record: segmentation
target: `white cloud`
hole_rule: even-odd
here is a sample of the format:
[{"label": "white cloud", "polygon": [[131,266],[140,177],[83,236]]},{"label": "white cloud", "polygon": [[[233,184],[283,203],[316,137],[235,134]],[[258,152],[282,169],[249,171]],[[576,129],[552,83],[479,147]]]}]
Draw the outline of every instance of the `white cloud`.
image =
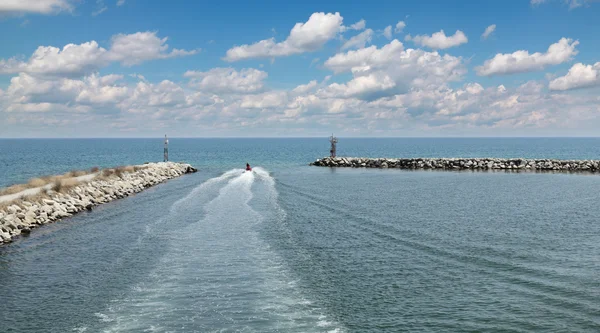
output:
[{"label": "white cloud", "polygon": [[244,108],[257,109],[261,109],[281,107],[287,103],[288,98],[286,92],[277,91],[279,92],[268,92],[260,94],[254,95],[247,95],[242,98],[240,105],[240,107]]},{"label": "white cloud", "polygon": [[317,122],[322,122],[327,114],[341,114],[346,113],[351,114],[355,114],[359,113],[358,109],[366,103],[352,98],[348,99],[338,98],[327,98],[319,97],[314,94],[307,94],[309,95],[299,96],[290,101],[286,109],[283,113],[283,117],[279,118],[289,118],[293,119],[297,122],[301,122],[306,123],[308,118],[315,116],[319,118],[316,119]]},{"label": "white cloud", "polygon": [[96,16],[101,14],[107,10],[109,8],[105,5],[104,0],[96,0],[96,9],[93,13],[92,11],[92,16]]},{"label": "white cloud", "polygon": [[497,25],[493,24],[487,27],[482,35],[483,40],[484,39],[487,39],[495,30]]},{"label": "white cloud", "polygon": [[325,67],[326,67],[337,73],[348,71],[358,71],[365,68],[367,70],[373,67],[379,67],[389,64],[394,58],[399,59],[403,55],[404,47],[402,43],[397,40],[394,40],[379,49],[373,45],[367,48],[360,49],[355,51],[350,51],[346,53],[339,53],[329,58],[325,63]]},{"label": "white cloud", "polygon": [[442,56],[436,52],[428,52],[421,50],[409,49],[405,50],[402,43],[396,39],[379,49],[375,46],[338,54],[328,59],[325,63],[325,67],[337,73],[348,72],[353,73],[353,79],[344,85],[335,83],[320,91],[323,96],[334,97],[354,97],[366,100],[373,100],[382,97],[405,93],[409,89],[442,86],[452,81],[456,81],[462,78],[466,70],[460,58],[447,55]]},{"label": "white cloud", "polygon": [[395,29],[395,33],[399,33],[403,32],[404,28],[406,27],[406,23],[404,21],[400,21],[396,24]]},{"label": "white cloud", "polygon": [[25,102],[31,101],[31,97],[49,95],[54,90],[58,90],[57,88],[59,83],[51,81],[43,81],[24,73],[22,73],[17,76],[12,78],[6,92],[7,97],[14,101]]},{"label": "white cloud", "polygon": [[541,83],[536,81],[531,80],[519,86],[518,90],[521,94],[532,95],[536,95],[541,93],[544,87],[545,86]]},{"label": "white cloud", "polygon": [[364,48],[366,44],[371,42],[372,41],[373,31],[372,29],[366,29],[366,30],[355,36],[354,36],[347,41],[342,45],[342,50],[353,48]]},{"label": "white cloud", "polygon": [[191,78],[190,85],[203,91],[218,93],[255,93],[264,89],[264,81],[268,75],[266,72],[251,68],[244,69],[237,71],[232,68],[214,68],[206,72],[190,71],[184,73],[184,77]]},{"label": "white cloud", "polygon": [[545,53],[541,53],[537,52],[532,54],[525,50],[516,51],[511,54],[497,54],[491,59],[485,61],[483,65],[476,68],[477,74],[484,76],[518,73],[536,71],[542,70],[551,65],[557,65],[568,61],[579,52],[575,49],[579,42],[571,39],[561,38],[558,42],[551,45]]},{"label": "white cloud", "polygon": [[410,40],[419,45],[427,47],[434,49],[445,49],[458,46],[467,43],[468,39],[466,35],[461,31],[457,30],[454,35],[450,36],[446,36],[444,31],[442,29],[440,32],[436,32],[431,36],[423,35],[419,35],[412,37],[409,35],[404,39]]},{"label": "white cloud", "polygon": [[105,6],[103,7],[102,7],[93,12],[92,11],[92,16],[97,16],[101,14],[107,10],[109,8]]},{"label": "white cloud", "polygon": [[75,75],[81,75],[95,71],[99,68],[108,65],[107,50],[99,46],[95,41],[78,44],[68,44],[64,46],[62,50],[58,48],[50,46],[41,46],[36,49],[28,61],[24,62],[13,58],[6,60],[0,60],[0,74],[22,73],[64,76]]},{"label": "white cloud", "polygon": [[139,79],[141,81],[146,81],[146,79],[143,75],[134,73],[135,74],[131,74],[128,76]]},{"label": "white cloud", "polygon": [[420,119],[426,122],[425,128],[440,130],[454,128],[462,129],[475,128],[481,131],[490,131],[498,129],[509,130],[531,127],[543,128],[557,122],[553,114],[554,110],[550,110],[553,100],[541,94],[539,90],[531,89],[526,87],[534,87],[535,83],[528,83],[518,89],[507,90],[490,87],[486,89],[477,83],[469,83],[458,89],[443,88],[434,90],[416,90],[384,103],[388,106],[404,107],[416,119]]},{"label": "white cloud", "polygon": [[222,104],[224,101],[217,95],[206,94],[201,92],[194,92],[196,93],[191,93],[186,96],[186,106],[190,106],[192,107],[196,106],[205,107],[211,105]]},{"label": "white cloud", "polygon": [[589,2],[585,0],[566,0],[569,6],[569,9],[574,9],[583,6],[583,4]]},{"label": "white cloud", "polygon": [[342,23],[343,19],[339,13],[313,13],[306,23],[296,23],[286,40],[282,42],[276,43],[274,38],[267,39],[248,45],[235,46],[227,51],[224,60],[231,62],[247,59],[254,58],[276,57],[315,51],[321,47],[328,41],[334,38],[342,29]]},{"label": "white cloud", "polygon": [[40,112],[55,109],[61,105],[69,106],[71,111],[75,110],[80,111],[88,108],[92,105],[114,104],[124,99],[128,94],[128,88],[118,82],[123,79],[123,75],[112,75],[100,76],[95,73],[80,80],[64,78],[60,79],[53,79],[39,78],[22,73],[12,78],[5,97],[9,102],[12,111],[22,110],[32,112],[39,108]]},{"label": "white cloud", "polygon": [[302,84],[298,86],[292,90],[292,93],[299,94],[304,94],[312,90],[317,87],[317,80],[313,80],[306,84]]},{"label": "white cloud", "polygon": [[95,74],[93,74],[83,79],[83,84],[78,85],[80,89],[75,100],[77,103],[95,105],[116,103],[124,99],[128,96],[129,91],[128,87],[118,84],[118,81],[123,79],[123,75],[108,75],[101,77]]},{"label": "white cloud", "polygon": [[[598,0],[562,0],[560,1],[568,5],[569,9],[570,10],[581,7],[585,5],[588,5],[593,2],[598,2]],[[530,0],[531,5],[534,6],[550,2],[550,0]]]},{"label": "white cloud", "polygon": [[[406,48],[398,39],[381,46],[367,46],[374,32],[360,21],[344,29],[340,21],[334,37],[341,31],[362,30],[344,44],[346,50],[327,58],[322,67],[336,74],[335,79],[311,80],[286,90],[270,90],[266,83],[269,74],[259,69],[214,68],[202,71],[186,71],[182,83],[165,80],[153,83],[140,74],[100,75],[98,70],[114,63],[129,66],[152,60],[192,54],[197,51],[172,50],[155,32],[113,36],[109,44],[103,47],[92,41],[78,45],[70,44],[63,48],[39,47],[29,59],[12,58],[0,61],[0,74],[15,74],[6,90],[0,89],[0,114],[5,114],[0,129],[4,135],[43,135],[61,129],[85,129],[84,135],[115,135],[129,130],[134,135],[151,135],[156,131],[186,135],[289,135],[302,136],[329,133],[333,129],[341,135],[371,136],[386,135],[485,135],[572,134],[588,127],[591,134],[599,126],[600,98],[593,94],[561,92],[565,90],[599,85],[600,63],[592,65],[575,64],[565,76],[551,79],[548,88],[539,81],[485,87],[477,82],[461,83],[467,70],[463,58],[416,48]],[[529,64],[542,67],[565,58],[564,53],[576,54],[575,42],[566,40],[571,49],[551,46],[546,54],[527,54],[524,58],[509,59],[505,62],[522,70]],[[281,45],[291,39],[305,50],[314,47],[315,36],[291,34]],[[486,62],[489,72],[499,71],[498,63],[491,64],[495,57]],[[449,42],[430,42],[439,46]],[[391,37],[394,25],[387,29]],[[303,32],[308,22],[299,28]]]},{"label": "white cloud", "polygon": [[461,58],[451,56],[447,54],[443,56],[436,52],[428,52],[418,49],[405,49],[402,43],[397,40],[393,40],[379,49],[374,45],[367,48],[337,54],[329,58],[324,65],[335,73],[350,72],[355,76],[367,75],[377,71],[381,71],[393,75],[395,79],[407,82],[412,82],[417,85],[453,81],[459,80],[466,71]]},{"label": "white cloud", "polygon": [[9,105],[6,109],[6,112],[25,113],[47,113],[51,112],[82,113],[89,112],[91,108],[84,106],[80,105],[76,106],[70,106],[65,104],[53,103],[17,103]]},{"label": "white cloud", "polygon": [[[218,92],[191,90],[167,79],[159,83],[141,82],[127,84],[121,75],[99,75],[94,73],[81,79],[59,79],[35,77],[23,73],[12,80],[8,90],[0,91],[0,108],[5,114],[5,121],[0,127],[5,132],[9,123],[21,133],[31,135],[44,128],[66,129],[85,121],[87,135],[119,133],[128,130],[135,134],[148,129],[150,134],[159,129],[191,136],[201,130],[204,135],[239,135],[243,127],[243,133],[253,135],[319,135],[331,132],[332,126],[345,135],[435,135],[515,135],[573,133],[586,128],[590,134],[599,125],[600,99],[594,95],[569,94],[558,92],[548,93],[540,82],[530,81],[516,87],[493,86],[485,87],[475,82],[467,83],[457,88],[450,88],[446,83],[453,79],[452,68],[457,66],[448,58],[441,57],[437,53],[411,49],[391,54],[388,60],[381,60],[381,48],[361,61],[360,70],[352,72],[354,77],[347,82],[325,85],[314,80],[290,90],[268,91],[257,93],[231,93],[231,89]],[[350,57],[364,54],[359,50],[343,54]],[[208,76],[191,71],[187,76],[193,78]],[[204,73],[218,74],[219,70],[212,69]],[[89,132],[90,127],[97,128],[98,132]],[[372,66],[368,69],[363,68],[365,63]],[[397,88],[406,84],[408,89]]]},{"label": "white cloud", "polygon": [[396,86],[395,80],[388,75],[382,72],[377,72],[366,75],[356,77],[345,84],[334,83],[328,86],[326,90],[322,91],[323,96],[336,97],[342,97],[346,98],[351,97],[355,97],[361,99],[371,99],[377,97]]},{"label": "white cloud", "polygon": [[383,30],[383,33],[384,37],[391,41],[392,38],[392,25],[388,26]]},{"label": "white cloud", "polygon": [[363,19],[353,24],[348,27],[342,26],[340,30],[342,32],[346,31],[347,30],[363,30],[367,25],[367,21],[366,21]]},{"label": "white cloud", "polygon": [[191,50],[173,49],[168,53],[169,45],[165,43],[169,37],[159,38],[155,32],[148,32],[139,32],[127,35],[123,34],[119,34],[112,37],[111,42],[111,46],[109,54],[109,59],[120,62],[126,66],[130,66],[139,64],[145,61],[157,59],[163,59],[197,54],[200,50]]},{"label": "white cloud", "polygon": [[71,11],[73,8],[73,1],[67,0],[5,0],[0,2],[0,13],[29,13],[48,14],[52,14],[64,11]]},{"label": "white cloud", "polygon": [[169,80],[162,80],[159,84],[155,84],[144,82],[138,82],[129,97],[119,104],[119,107],[124,110],[135,113],[139,110],[143,111],[146,106],[153,107],[174,107],[186,105],[186,100],[184,91],[180,86]]},{"label": "white cloud", "polygon": [[124,5],[126,0],[118,0],[116,4],[117,6],[121,6]]},{"label": "white cloud", "polygon": [[598,62],[593,65],[585,65],[581,63],[574,64],[566,75],[552,80],[549,84],[549,88],[552,90],[566,90],[591,87],[596,86],[600,86],[600,62]]},{"label": "white cloud", "polygon": [[38,75],[73,76],[79,76],[91,73],[114,62],[119,62],[125,66],[137,65],[145,61],[196,54],[198,50],[187,51],[185,50],[173,49],[169,52],[169,47],[166,43],[167,38],[159,38],[155,32],[140,32],[128,35],[120,34],[112,37],[109,51],[99,46],[97,42],[93,41],[80,44],[67,44],[62,49],[50,46],[39,46],[27,61],[23,61],[13,58],[6,60],[0,58],[0,74],[9,74],[21,72]]},{"label": "white cloud", "polygon": [[465,89],[468,93],[473,94],[478,94],[485,90],[484,89],[479,83],[470,83],[465,86]]}]

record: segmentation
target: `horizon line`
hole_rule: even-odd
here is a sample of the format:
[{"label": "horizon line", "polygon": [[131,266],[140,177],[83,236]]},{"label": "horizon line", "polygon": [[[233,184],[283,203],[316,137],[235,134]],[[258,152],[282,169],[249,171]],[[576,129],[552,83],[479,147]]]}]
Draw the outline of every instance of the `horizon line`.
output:
[{"label": "horizon line", "polygon": [[[600,136],[337,136],[338,138],[353,139],[527,139],[550,138],[556,139],[581,138],[600,138]],[[224,136],[204,137],[182,136],[168,136],[169,139],[326,139],[331,136],[291,136],[277,137],[273,136],[269,137],[255,136]],[[163,136],[142,136],[138,137],[0,137],[0,140],[36,140],[40,139],[47,140],[67,140],[90,139],[164,139]]]}]

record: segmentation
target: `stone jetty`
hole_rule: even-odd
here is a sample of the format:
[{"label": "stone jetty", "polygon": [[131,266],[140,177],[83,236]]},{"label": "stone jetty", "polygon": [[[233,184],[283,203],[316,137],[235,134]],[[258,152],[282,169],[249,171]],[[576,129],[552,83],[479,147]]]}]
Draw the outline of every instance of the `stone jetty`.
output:
[{"label": "stone jetty", "polygon": [[574,172],[591,172],[595,173],[600,172],[600,160],[566,160],[544,159],[532,159],[516,158],[512,159],[492,158],[375,158],[327,157],[316,161],[309,164],[314,166],[333,167],[378,168],[417,169],[460,170],[502,170],[525,171],[551,171]]},{"label": "stone jetty", "polygon": [[173,178],[198,171],[189,164],[168,162],[150,163],[130,168],[131,172],[121,171],[113,172],[118,169],[110,169],[113,173],[104,177],[100,171],[97,176],[86,183],[79,184],[65,191],[56,192],[51,190],[41,195],[22,199],[9,204],[0,209],[0,245],[9,242],[18,235],[28,233],[34,228],[66,218],[85,210],[90,210],[95,206],[132,195],[152,186]]}]

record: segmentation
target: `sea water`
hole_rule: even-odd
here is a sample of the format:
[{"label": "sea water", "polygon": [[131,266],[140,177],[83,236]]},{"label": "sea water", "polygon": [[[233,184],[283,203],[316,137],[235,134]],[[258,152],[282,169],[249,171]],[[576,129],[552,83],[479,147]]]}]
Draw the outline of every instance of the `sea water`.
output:
[{"label": "sea water", "polygon": [[[134,196],[100,206],[94,210],[41,228],[0,249],[0,332],[336,332],[503,332],[566,331],[591,332],[600,331],[600,207],[600,176],[587,174],[422,171],[318,168],[306,165],[329,151],[327,139],[170,139],[170,159],[194,164],[201,172],[166,182]],[[141,163],[163,159],[161,139],[87,139],[83,140],[0,140],[0,181],[3,186],[25,181],[32,177],[81,169]],[[337,150],[341,155],[375,157],[506,157],[582,159],[600,159],[600,139],[341,139]],[[254,173],[243,172],[246,161],[254,167]]]}]

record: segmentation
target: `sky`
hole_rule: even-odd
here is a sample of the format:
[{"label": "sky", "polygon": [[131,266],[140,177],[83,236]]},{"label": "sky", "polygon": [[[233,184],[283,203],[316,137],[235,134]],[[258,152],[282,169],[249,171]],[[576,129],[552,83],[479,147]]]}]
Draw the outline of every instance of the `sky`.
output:
[{"label": "sky", "polygon": [[474,1],[442,0],[399,1],[226,1],[58,0],[0,0],[0,138],[86,137],[210,137],[308,137],[336,135],[342,137],[480,137],[600,136],[600,0],[536,0]]}]

